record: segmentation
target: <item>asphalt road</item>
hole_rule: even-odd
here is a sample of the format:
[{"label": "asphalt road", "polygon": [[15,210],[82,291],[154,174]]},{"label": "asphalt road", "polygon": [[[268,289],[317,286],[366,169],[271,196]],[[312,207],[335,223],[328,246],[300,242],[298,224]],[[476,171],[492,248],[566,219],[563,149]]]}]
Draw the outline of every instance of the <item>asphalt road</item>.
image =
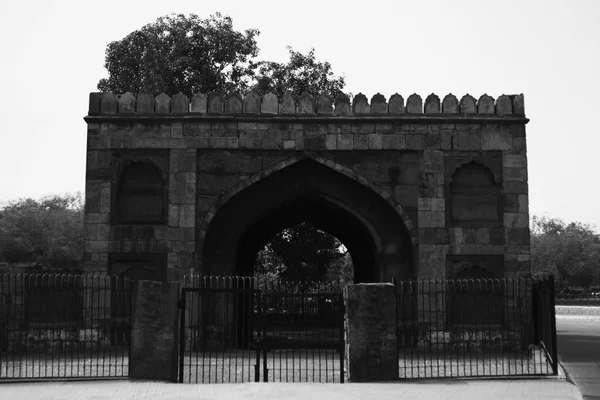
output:
[{"label": "asphalt road", "polygon": [[586,400],[600,400],[600,316],[575,318],[567,316],[561,316],[557,315],[557,329],[559,358],[563,366],[579,388],[582,394]]}]

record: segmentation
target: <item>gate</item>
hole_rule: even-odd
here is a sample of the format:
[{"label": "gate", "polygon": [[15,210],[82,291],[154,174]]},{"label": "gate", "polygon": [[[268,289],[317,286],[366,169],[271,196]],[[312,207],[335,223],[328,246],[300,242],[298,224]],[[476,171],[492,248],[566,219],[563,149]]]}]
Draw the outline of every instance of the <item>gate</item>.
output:
[{"label": "gate", "polygon": [[229,278],[197,277],[191,281],[192,287],[183,287],[180,305],[180,334],[179,383],[227,383],[259,381],[259,365],[257,347],[257,321],[260,292],[254,289],[253,280],[246,278]]},{"label": "gate", "polygon": [[248,277],[186,277],[183,286],[180,304],[180,330],[179,383],[222,383],[271,381],[290,382],[343,382],[344,338],[343,322],[344,312],[341,290],[338,285],[320,283],[269,281]]},{"label": "gate", "polygon": [[106,275],[25,274],[0,274],[0,380],[28,379],[111,378],[128,377],[131,319],[131,281],[121,277]]},{"label": "gate", "polygon": [[344,382],[343,366],[344,360],[344,310],[342,293],[336,292],[323,292],[298,286],[296,290],[266,292],[262,294],[262,314],[260,319],[261,339],[258,344],[262,353],[263,369],[263,381],[296,382]]}]

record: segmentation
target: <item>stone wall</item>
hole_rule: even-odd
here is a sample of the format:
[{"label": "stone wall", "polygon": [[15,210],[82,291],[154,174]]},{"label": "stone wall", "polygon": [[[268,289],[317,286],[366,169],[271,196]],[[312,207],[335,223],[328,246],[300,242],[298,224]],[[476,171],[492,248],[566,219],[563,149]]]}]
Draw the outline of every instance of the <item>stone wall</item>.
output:
[{"label": "stone wall", "polygon": [[[304,159],[312,159],[359,182],[380,196],[397,211],[410,237],[414,277],[424,279],[448,279],[449,262],[460,262],[460,256],[481,257],[483,265],[490,256],[502,256],[503,269],[499,273],[507,278],[529,274],[529,248],[527,166],[523,96],[501,96],[497,99],[484,95],[477,100],[468,95],[462,97],[429,95],[424,102],[416,93],[404,100],[398,93],[388,99],[378,93],[369,101],[360,93],[351,101],[343,94],[334,99],[322,94],[315,100],[308,94],[296,99],[288,94],[279,99],[274,95],[198,94],[191,99],[180,93],[172,97],[162,94],[158,96],[125,94],[119,97],[108,93],[91,93],[90,98],[87,153],[85,266],[87,270],[110,270],[111,258],[132,254],[150,260],[152,255],[166,255],[169,279],[193,269],[201,273],[204,241],[212,220],[227,200],[259,181]],[[165,172],[168,194],[166,223],[153,225],[120,225],[110,214],[118,176],[117,164],[124,158],[152,159]],[[471,161],[493,175],[489,197],[497,195],[498,219],[493,221],[454,221],[450,215],[453,176],[456,170]]]}]

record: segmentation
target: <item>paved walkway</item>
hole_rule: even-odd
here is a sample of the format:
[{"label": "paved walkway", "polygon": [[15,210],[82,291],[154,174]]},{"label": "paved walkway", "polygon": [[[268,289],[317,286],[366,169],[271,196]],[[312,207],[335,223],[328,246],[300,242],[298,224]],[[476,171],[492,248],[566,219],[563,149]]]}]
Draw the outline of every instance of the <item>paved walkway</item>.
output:
[{"label": "paved walkway", "polygon": [[529,399],[583,399],[577,387],[563,379],[551,379],[479,380],[426,380],[406,382],[380,383],[321,384],[303,383],[258,383],[236,384],[208,384],[200,385],[139,381],[91,381],[35,383],[12,383],[0,385],[0,399],[34,399],[47,400],[70,399],[92,400],[109,399],[113,400],[128,399],[142,400],[147,399],[177,400],[182,399],[215,399],[219,400],[242,399],[276,400],[285,399],[367,400],[400,399],[449,399],[458,400]]}]

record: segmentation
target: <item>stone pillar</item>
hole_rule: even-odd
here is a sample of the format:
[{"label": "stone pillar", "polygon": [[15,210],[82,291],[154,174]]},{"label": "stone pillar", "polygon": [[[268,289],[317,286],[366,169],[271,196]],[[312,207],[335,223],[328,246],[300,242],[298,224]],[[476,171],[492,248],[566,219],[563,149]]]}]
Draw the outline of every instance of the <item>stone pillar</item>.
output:
[{"label": "stone pillar", "polygon": [[196,149],[170,149],[170,174],[168,216],[168,272],[169,280],[175,280],[180,273],[187,273],[195,264],[195,218],[196,196]]},{"label": "stone pillar", "polygon": [[134,378],[172,381],[177,382],[178,361],[178,307],[179,287],[177,282],[135,281],[133,296],[132,321],[131,343],[129,365],[129,377]]},{"label": "stone pillar", "polygon": [[346,308],[346,369],[349,381],[384,381],[398,379],[398,362],[396,328],[396,287],[389,283],[369,283],[365,284],[348,285],[344,290],[344,296]]}]

